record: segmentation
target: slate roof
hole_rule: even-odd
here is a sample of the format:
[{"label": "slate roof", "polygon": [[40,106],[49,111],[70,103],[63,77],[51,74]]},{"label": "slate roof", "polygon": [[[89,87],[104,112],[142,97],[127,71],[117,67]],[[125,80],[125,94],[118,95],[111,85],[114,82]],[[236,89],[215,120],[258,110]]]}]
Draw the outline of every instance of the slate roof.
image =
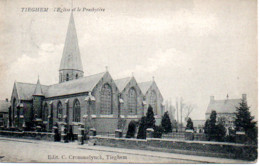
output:
[{"label": "slate roof", "polygon": [[[47,98],[49,97],[53,97],[65,95],[74,94],[83,92],[92,91],[93,89],[102,77],[104,76],[105,72],[104,72],[84,77],[78,79],[60,83],[48,86],[44,85],[41,85],[43,95]],[[16,86],[18,94],[19,99],[22,100],[32,100],[32,97],[36,89],[36,84],[26,83],[16,82]]]},{"label": "slate roof", "polygon": [[201,127],[205,125],[205,120],[193,120],[193,126],[196,127]]},{"label": "slate roof", "polygon": [[115,84],[116,84],[119,90],[119,92],[122,92],[123,90],[130,81],[132,78],[133,77],[128,77],[124,78],[115,80]]},{"label": "slate roof", "polygon": [[83,69],[80,54],[78,43],[78,40],[75,25],[74,20],[73,13],[71,13],[67,32],[62,57],[59,70],[69,69],[80,70],[78,71],[83,71]]},{"label": "slate roof", "polygon": [[[36,88],[36,84],[27,83],[17,82],[16,81],[15,85],[17,89],[18,97],[21,100],[32,100],[32,95],[33,95]],[[42,91],[44,95],[47,91],[49,86],[41,85]]]},{"label": "slate roof", "polygon": [[138,85],[140,88],[143,94],[147,94],[146,93],[151,86],[153,82],[154,81],[146,81],[148,82],[144,82],[138,83]]},{"label": "slate roof", "polygon": [[241,103],[242,99],[228,99],[224,100],[214,100],[210,102],[207,109],[206,114],[212,112],[212,110],[214,110],[218,113],[235,113],[236,111],[236,107],[239,107],[239,103]]},{"label": "slate roof", "polygon": [[43,96],[43,94],[41,86],[39,79],[38,79],[35,90],[33,95],[38,96]]},{"label": "slate roof", "polygon": [[45,97],[52,97],[66,95],[70,94],[74,94],[83,92],[92,91],[93,89],[106,72],[102,72],[97,74],[84,77],[78,79],[65,82],[53,85],[51,85],[45,95]]},{"label": "slate roof", "polygon": [[11,103],[6,101],[7,100],[0,100],[0,113],[5,113],[3,112],[7,113],[8,111],[8,109],[11,105]]}]

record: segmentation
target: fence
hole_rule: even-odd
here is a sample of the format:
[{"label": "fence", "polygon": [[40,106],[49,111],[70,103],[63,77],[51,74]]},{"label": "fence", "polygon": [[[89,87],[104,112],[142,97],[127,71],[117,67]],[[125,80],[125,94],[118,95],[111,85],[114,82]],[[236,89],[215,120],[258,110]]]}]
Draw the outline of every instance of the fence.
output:
[{"label": "fence", "polygon": [[[172,139],[181,140],[185,140],[185,132],[183,131],[181,132],[175,132],[164,134],[162,135],[162,139]],[[206,139],[206,135],[203,133],[194,133],[194,140],[205,141]]]}]

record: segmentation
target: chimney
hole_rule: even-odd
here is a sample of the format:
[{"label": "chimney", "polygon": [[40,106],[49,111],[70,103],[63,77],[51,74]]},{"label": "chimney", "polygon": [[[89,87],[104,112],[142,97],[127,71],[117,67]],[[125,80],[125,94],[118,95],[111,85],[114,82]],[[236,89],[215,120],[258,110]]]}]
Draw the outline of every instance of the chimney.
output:
[{"label": "chimney", "polygon": [[8,98],[6,98],[6,102],[8,102]]},{"label": "chimney", "polygon": [[242,94],[242,100],[246,101],[247,99],[247,95],[246,94]]},{"label": "chimney", "polygon": [[210,96],[210,102],[213,102],[214,100],[214,96]]}]

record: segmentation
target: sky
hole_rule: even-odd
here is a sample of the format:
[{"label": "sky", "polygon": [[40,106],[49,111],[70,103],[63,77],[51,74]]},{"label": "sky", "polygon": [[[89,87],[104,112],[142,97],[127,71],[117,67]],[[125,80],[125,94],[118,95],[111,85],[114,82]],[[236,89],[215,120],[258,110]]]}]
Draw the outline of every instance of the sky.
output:
[{"label": "sky", "polygon": [[[13,86],[15,80],[21,82],[36,83],[39,74],[41,84],[48,85],[58,83],[58,71],[61,58],[69,20],[70,12],[54,12],[54,8],[96,8],[104,8],[105,12],[74,12],[74,17],[83,67],[85,76],[105,71],[105,65],[114,79],[127,77],[133,74],[138,82],[149,81],[153,76],[165,100],[170,100],[174,104],[177,99],[183,98],[183,102],[194,107],[193,111],[190,115],[192,119],[205,119],[205,113],[211,96],[215,96],[215,99],[226,99],[227,93],[230,99],[241,98],[243,93],[247,94],[248,104],[253,115],[257,116],[257,0],[206,0],[160,0],[148,0],[144,1],[136,0],[129,1],[125,0],[116,1],[112,0],[99,1],[87,0],[73,0],[73,6],[70,0],[41,0],[37,1],[29,0],[15,0],[11,1],[0,0],[0,99],[10,98]],[[49,12],[22,12],[22,7],[47,7]]]}]

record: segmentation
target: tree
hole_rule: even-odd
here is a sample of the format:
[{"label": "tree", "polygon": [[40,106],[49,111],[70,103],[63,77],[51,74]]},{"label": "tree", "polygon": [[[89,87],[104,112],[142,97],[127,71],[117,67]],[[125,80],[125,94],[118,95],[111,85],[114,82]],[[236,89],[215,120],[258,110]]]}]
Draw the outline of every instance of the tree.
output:
[{"label": "tree", "polygon": [[206,135],[207,133],[208,139],[209,140],[215,139],[215,135],[217,131],[216,130],[216,121],[217,115],[216,111],[212,111],[210,117],[210,119],[206,120],[204,129],[205,133]]},{"label": "tree", "polygon": [[144,115],[141,119],[141,123],[140,121],[137,137],[137,139],[146,139],[146,118]]},{"label": "tree", "polygon": [[191,130],[194,130],[193,123],[192,119],[190,118],[188,118],[186,127],[186,131],[187,129]]},{"label": "tree", "polygon": [[253,117],[249,111],[249,108],[246,101],[245,100],[241,100],[243,101],[239,104],[240,106],[236,108],[237,114],[236,112],[235,126],[235,130],[238,131],[244,131],[247,137],[249,137],[251,140],[256,141],[257,139],[257,133],[256,122],[253,122],[254,117]]},{"label": "tree", "polygon": [[154,109],[150,106],[152,105],[149,105],[148,110],[146,116],[146,127],[149,128],[154,128],[155,124],[155,120],[153,110]]},{"label": "tree", "polygon": [[162,136],[162,134],[164,130],[162,126],[154,126],[154,136],[152,137],[157,138],[161,138]]},{"label": "tree", "polygon": [[226,128],[225,128],[223,123],[221,122],[220,122],[216,125],[216,129],[215,138],[217,141],[224,141],[224,139],[226,135]]},{"label": "tree", "polygon": [[191,104],[186,104],[184,108],[186,113],[185,118],[188,118],[191,113],[193,110],[195,106]]},{"label": "tree", "polygon": [[126,136],[126,138],[134,138],[135,137],[136,127],[136,122],[134,121],[130,121],[129,125],[128,126],[128,130]]},{"label": "tree", "polygon": [[172,132],[172,125],[168,112],[169,111],[165,112],[162,118],[161,123],[161,127],[163,128],[163,132],[166,133]]}]

